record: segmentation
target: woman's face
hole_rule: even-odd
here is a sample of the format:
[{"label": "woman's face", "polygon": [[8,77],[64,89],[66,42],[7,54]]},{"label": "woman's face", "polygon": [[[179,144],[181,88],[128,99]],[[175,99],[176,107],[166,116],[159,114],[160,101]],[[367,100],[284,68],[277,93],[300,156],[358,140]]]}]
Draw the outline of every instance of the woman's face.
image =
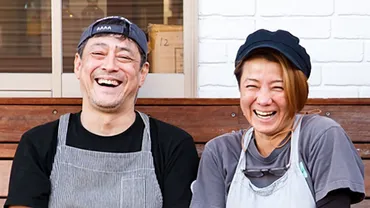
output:
[{"label": "woman's face", "polygon": [[240,105],[244,115],[250,124],[254,129],[256,134],[271,136],[279,132],[288,126],[289,122],[287,119],[288,109],[282,74],[282,69],[279,63],[272,62],[262,58],[253,58],[246,61],[242,67],[242,74],[240,82]]}]

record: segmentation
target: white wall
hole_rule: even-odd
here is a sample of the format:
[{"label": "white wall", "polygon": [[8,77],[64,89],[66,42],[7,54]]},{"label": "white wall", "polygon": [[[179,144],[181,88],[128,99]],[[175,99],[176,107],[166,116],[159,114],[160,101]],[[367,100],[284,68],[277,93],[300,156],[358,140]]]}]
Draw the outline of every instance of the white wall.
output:
[{"label": "white wall", "polygon": [[313,67],[309,81],[310,87],[310,98],[327,98],[334,97],[347,98],[370,97],[370,0],[226,0],[199,0],[199,54],[198,97],[239,97],[237,83],[233,75],[234,65],[234,59],[238,48],[244,42],[247,35],[259,28],[264,28],[272,30],[281,29],[288,30],[300,38],[302,44],[310,54]]}]

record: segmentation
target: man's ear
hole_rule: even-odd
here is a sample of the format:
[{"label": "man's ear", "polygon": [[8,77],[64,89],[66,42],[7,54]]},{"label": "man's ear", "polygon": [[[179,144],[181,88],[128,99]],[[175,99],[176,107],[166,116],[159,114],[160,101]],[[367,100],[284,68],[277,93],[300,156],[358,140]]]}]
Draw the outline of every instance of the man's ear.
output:
[{"label": "man's ear", "polygon": [[75,54],[74,65],[74,70],[75,76],[78,78],[76,79],[80,79],[80,75],[82,62],[80,55],[77,53]]},{"label": "man's ear", "polygon": [[144,84],[146,77],[149,72],[149,67],[151,65],[147,62],[145,62],[142,67],[139,73],[140,73],[139,88]]}]

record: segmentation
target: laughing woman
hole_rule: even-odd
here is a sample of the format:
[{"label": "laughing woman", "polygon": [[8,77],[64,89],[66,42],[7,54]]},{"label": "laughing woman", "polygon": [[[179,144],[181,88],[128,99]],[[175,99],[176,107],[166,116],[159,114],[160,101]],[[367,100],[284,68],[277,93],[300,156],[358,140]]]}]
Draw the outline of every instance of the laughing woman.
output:
[{"label": "laughing woman", "polygon": [[197,178],[192,187],[193,193],[191,208],[237,208],[242,207],[265,208],[269,207],[312,208],[349,208],[351,204],[361,202],[364,198],[364,166],[351,141],[341,126],[330,118],[324,117],[312,112],[302,112],[308,97],[308,80],[311,70],[310,57],[299,43],[299,39],[287,31],[281,30],[273,32],[261,29],[248,36],[245,43],[239,48],[235,62],[236,68],[234,73],[238,82],[240,93],[240,106],[251,127],[248,129],[222,135],[207,143],[203,152]]}]

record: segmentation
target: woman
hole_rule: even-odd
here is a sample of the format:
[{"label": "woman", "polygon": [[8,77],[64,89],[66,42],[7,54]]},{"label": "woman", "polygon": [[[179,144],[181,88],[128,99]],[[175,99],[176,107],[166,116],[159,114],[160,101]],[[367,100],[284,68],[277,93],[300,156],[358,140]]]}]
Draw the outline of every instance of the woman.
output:
[{"label": "woman", "polygon": [[272,207],[311,208],[315,207],[326,208],[349,208],[351,204],[359,202],[364,199],[364,166],[351,141],[339,124],[329,118],[318,115],[313,112],[300,113],[308,98],[308,80],[311,70],[310,57],[299,43],[299,39],[286,31],[280,30],[273,32],[261,29],[248,36],[245,43],[239,48],[235,62],[236,68],[234,73],[238,82],[240,93],[240,107],[252,128],[222,135],[206,143],[201,160],[197,178],[192,187],[193,193],[191,208],[229,208],[248,207],[259,208]]}]

